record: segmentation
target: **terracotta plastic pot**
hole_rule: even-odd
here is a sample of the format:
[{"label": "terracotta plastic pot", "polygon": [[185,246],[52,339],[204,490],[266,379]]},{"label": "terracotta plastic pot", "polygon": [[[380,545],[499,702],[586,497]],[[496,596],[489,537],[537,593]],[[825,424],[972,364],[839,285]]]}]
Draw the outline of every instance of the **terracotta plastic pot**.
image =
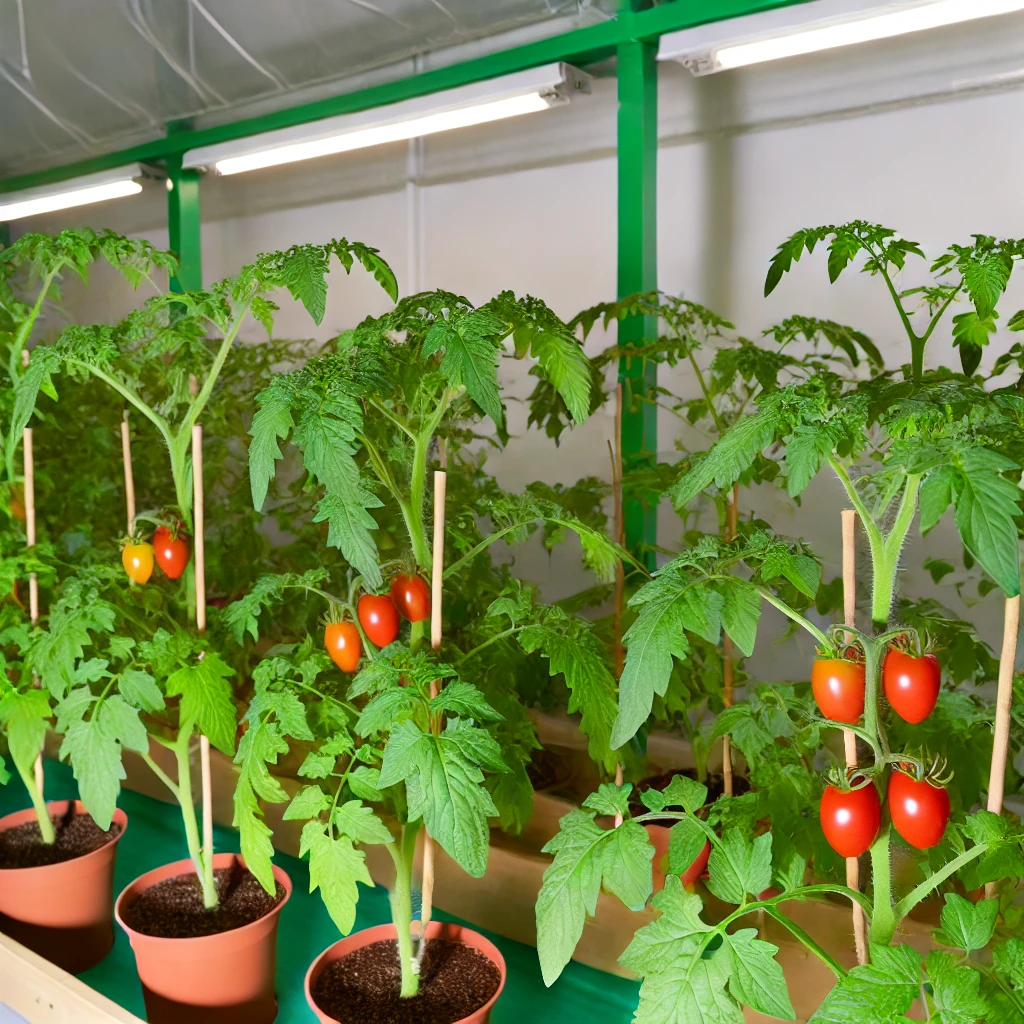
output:
[{"label": "terracotta plastic pot", "polygon": [[[324,1012],[315,1002],[312,996],[312,989],[320,975],[328,965],[363,947],[379,941],[397,939],[397,929],[392,923],[366,929],[344,938],[327,949],[314,961],[307,972],[305,980],[305,992],[308,1004],[322,1024],[346,1024]],[[498,988],[488,1002],[469,1016],[461,1019],[453,1024],[488,1024],[491,1010],[501,994],[505,985],[507,970],[503,956],[491,942],[476,932],[457,924],[433,921],[427,925],[427,939],[442,939],[462,943],[482,953],[495,964],[501,974]]]},{"label": "terracotta plastic pot", "polygon": [[[0,870],[0,930],[68,972],[79,973],[97,964],[109,953],[114,941],[112,905],[114,867],[117,845],[127,826],[127,816],[117,809],[112,820],[121,827],[121,832],[102,847],[86,855],[52,865]],[[0,832],[36,819],[34,809],[11,813],[0,820]],[[47,806],[52,815],[63,816],[68,806],[68,801],[52,801]],[[87,814],[81,801],[75,801],[76,814]]]},{"label": "terracotta plastic pot", "polygon": [[[138,933],[125,923],[123,913],[144,891],[169,878],[195,873],[191,859],[185,859],[147,872],[130,884],[119,896],[115,908],[116,919],[128,935],[135,955],[138,974],[142,983],[148,1021],[153,1024],[271,1024],[278,1012],[274,989],[278,918],[293,889],[288,875],[275,865],[274,878],[284,887],[284,897],[270,913],[248,925],[217,934],[191,938],[164,938]],[[229,868],[238,855],[227,853],[214,855],[214,869]]]},{"label": "terracotta plastic pot", "polygon": [[[645,827],[654,849],[653,862],[653,892],[660,892],[664,887],[668,864],[667,860],[671,827],[655,824],[647,824]],[[684,887],[692,886],[703,874],[707,866],[711,850],[710,842],[706,842],[704,848],[686,871],[680,876]]]}]

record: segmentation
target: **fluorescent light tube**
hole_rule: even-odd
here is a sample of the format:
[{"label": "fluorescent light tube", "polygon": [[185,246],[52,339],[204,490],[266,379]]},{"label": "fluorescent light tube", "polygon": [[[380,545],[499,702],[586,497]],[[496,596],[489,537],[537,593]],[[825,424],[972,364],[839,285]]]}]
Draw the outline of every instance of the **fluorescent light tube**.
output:
[{"label": "fluorescent light tube", "polygon": [[573,92],[589,90],[589,77],[566,65],[556,64],[384,106],[187,152],[182,164],[187,167],[212,167],[223,176],[395,142],[540,111],[566,103]]},{"label": "fluorescent light tube", "polygon": [[680,59],[696,74],[709,73],[867,42],[1024,10],[1024,0],[904,0],[887,4],[856,2],[849,0],[819,0],[716,24],[714,33],[682,32],[663,37],[659,52],[661,59]]},{"label": "fluorescent light tube", "polygon": [[142,175],[141,168],[135,164],[44,186],[7,193],[0,193],[0,223],[141,193],[143,187],[133,179]]}]

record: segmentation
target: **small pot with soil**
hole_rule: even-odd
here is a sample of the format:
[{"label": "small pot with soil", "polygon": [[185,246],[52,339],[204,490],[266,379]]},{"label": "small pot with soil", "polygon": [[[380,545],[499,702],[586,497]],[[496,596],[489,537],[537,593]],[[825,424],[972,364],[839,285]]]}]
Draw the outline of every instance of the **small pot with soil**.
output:
[{"label": "small pot with soil", "polygon": [[400,997],[401,977],[396,928],[392,923],[357,932],[332,945],[313,962],[305,978],[306,998],[321,1024],[486,1024],[506,981],[505,961],[497,948],[480,934],[456,924],[433,921],[426,926],[427,941],[421,961],[419,994],[408,998]]},{"label": "small pot with soil", "polygon": [[[663,889],[668,868],[668,854],[671,828],[675,821],[667,818],[664,823],[650,822],[644,825],[654,849],[653,862],[653,890],[656,894]],[[664,790],[675,775],[684,775],[696,781],[696,772],[692,769],[677,769],[643,780],[635,787],[630,804],[631,813],[635,815],[649,813],[640,799],[639,793],[649,789]],[[691,888],[702,877],[706,870],[711,851],[711,843],[707,841],[698,856],[680,877],[684,887]],[[712,775],[705,780],[708,790],[707,804],[711,804],[724,794],[724,781],[721,775]],[[734,795],[741,795],[749,791],[749,783],[742,776],[734,776]]]},{"label": "small pot with soil", "polygon": [[115,909],[118,922],[128,935],[135,955],[150,1024],[271,1024],[278,1012],[274,989],[278,917],[292,890],[291,881],[283,869],[273,866],[277,892],[271,896],[245,867],[241,858],[234,854],[218,854],[212,859],[219,904],[207,910],[192,860],[188,859],[162,866],[139,877],[119,895]]},{"label": "small pot with soil", "polygon": [[117,845],[127,826],[127,816],[120,810],[115,811],[109,830],[103,831],[78,801],[52,801],[46,806],[54,825],[55,841],[44,844],[34,809],[12,813],[0,819],[0,930],[69,973],[79,973],[101,962],[113,946],[113,875]]}]

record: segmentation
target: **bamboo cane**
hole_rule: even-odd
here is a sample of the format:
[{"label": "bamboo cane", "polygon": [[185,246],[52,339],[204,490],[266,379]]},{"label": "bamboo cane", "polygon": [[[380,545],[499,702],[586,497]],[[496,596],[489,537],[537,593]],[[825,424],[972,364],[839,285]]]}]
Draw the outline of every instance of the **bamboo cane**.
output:
[{"label": "bamboo cane", "polygon": [[[856,627],[856,566],[855,551],[856,529],[856,511],[844,509],[841,514],[842,524],[842,570],[844,605],[844,624],[852,629]],[[859,904],[854,903],[852,907],[853,926],[858,964],[867,964],[867,948],[866,925],[863,911]],[[858,768],[858,761],[855,733],[845,728],[843,734],[846,765],[848,770]],[[846,858],[846,875],[847,885],[850,889],[859,890],[860,886],[858,857]]]},{"label": "bamboo cane", "polygon": [[[727,633],[723,633],[723,702],[726,708],[732,706],[734,697],[733,643]],[[738,508],[739,486],[734,484],[731,494],[731,499],[727,503],[726,541],[730,542],[735,539],[738,533]],[[726,734],[723,737],[723,784],[724,794],[731,797],[734,793],[730,735]]]},{"label": "bamboo cane", "polygon": [[[26,427],[23,431],[23,485],[26,522],[26,546],[30,551],[37,543],[34,473],[33,429]],[[38,623],[40,615],[38,581],[37,576],[34,572],[29,575],[29,602],[30,620],[33,626]],[[42,751],[40,751],[34,764],[34,779],[37,790],[42,798],[44,786],[44,775]],[[28,350],[23,350],[23,364],[27,364]],[[38,688],[40,684],[39,678],[34,676],[34,686]]]},{"label": "bamboo cane", "polygon": [[[441,470],[434,473],[434,513],[431,588],[431,647],[435,650],[440,648],[442,641],[442,597],[444,550],[446,485],[446,472]],[[426,938],[426,930],[432,918],[433,892],[435,875],[434,858],[434,843],[428,832],[424,829],[424,848],[422,876],[422,891],[419,940],[417,955],[417,963],[421,962]],[[438,680],[431,683],[431,698],[436,697],[439,691]],[[440,726],[440,721],[433,723],[436,731]]]},{"label": "bamboo cane", "polygon": [[126,501],[127,531],[129,536],[133,533],[136,513],[136,503],[131,450],[130,426],[128,416],[128,410],[125,409],[121,425],[121,437]]},{"label": "bamboo cane", "polygon": [[[201,424],[194,424],[192,430],[193,511],[193,549],[197,631],[202,634],[206,628],[204,520],[203,457],[202,450],[203,430]],[[212,863],[213,851],[213,819],[212,778],[210,758],[210,744],[207,736],[200,734],[200,755],[202,802],[203,848],[208,863]]]},{"label": "bamboo cane", "polygon": [[[994,738],[989,780],[987,810],[1000,815],[1003,809],[1006,767],[1008,751],[1010,719],[1013,694],[1013,683],[1018,637],[1020,610],[1020,595],[1006,599],[1004,609],[1004,630],[999,663]],[[989,881],[986,885],[986,897],[991,898],[995,891],[995,883]]]}]

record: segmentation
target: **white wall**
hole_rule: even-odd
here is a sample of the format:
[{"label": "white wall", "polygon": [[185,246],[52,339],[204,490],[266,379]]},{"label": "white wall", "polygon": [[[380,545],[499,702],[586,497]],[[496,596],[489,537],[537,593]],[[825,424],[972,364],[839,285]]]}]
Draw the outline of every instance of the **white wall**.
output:
[{"label": "white wall", "polygon": [[[792,312],[825,316],[866,329],[893,363],[903,361],[899,327],[880,282],[852,272],[830,287],[821,254],[805,259],[768,300],[762,297],[763,276],[776,245],[797,228],[858,218],[880,221],[921,242],[930,254],[975,232],[1024,235],[1024,206],[1018,174],[1024,155],[1024,74],[1020,71],[1024,16],[1008,16],[957,28],[700,79],[671,63],[660,67],[659,250],[661,287],[713,305],[750,337]],[[541,296],[566,318],[587,305],[614,297],[616,274],[615,82],[599,76],[592,95],[546,113],[427,139],[411,151],[405,144],[203,183],[204,276],[208,281],[231,272],[259,251],[341,234],[377,245],[397,270],[403,288],[444,286],[480,302],[505,287]],[[533,479],[570,481],[588,474],[605,475],[612,424],[609,410],[565,439],[560,449],[525,429],[526,409],[512,402],[509,426],[522,438],[488,460],[504,486],[515,489]],[[812,486],[800,511],[770,491],[751,498],[757,512],[771,516],[782,532],[801,533],[835,566],[842,495],[824,479]],[[385,307],[377,287],[357,270],[350,280],[332,281],[327,316],[320,330],[287,301],[278,322],[280,334],[326,337]],[[49,230],[84,219],[165,242],[163,190],[152,184],[141,197],[31,223],[32,229]],[[571,592],[580,578],[574,550],[558,551],[552,559],[535,546],[520,556],[523,572],[544,581],[551,598]],[[112,319],[131,299],[102,273],[87,296],[70,287],[67,304],[80,318]],[[950,586],[936,589],[920,570],[921,544],[905,558],[911,592],[934,592],[963,612]],[[502,371],[510,398],[524,398],[532,385],[525,364],[508,362]],[[999,601],[994,594],[971,612],[991,641],[999,637]],[[928,541],[928,551],[943,556],[959,549],[951,525],[945,522]],[[662,414],[658,447],[668,456],[679,434],[678,419]],[[662,544],[678,544],[678,519],[664,508],[660,528]],[[759,664],[766,677],[789,670],[767,646]],[[1013,283],[1004,316],[1024,305],[1023,273]],[[951,359],[948,330],[935,340],[930,361]],[[686,394],[694,387],[682,368],[663,380]],[[1010,336],[1000,332],[988,353],[1005,348]],[[612,340],[595,333],[587,347],[593,351]],[[916,268],[903,283],[918,283]]]}]

